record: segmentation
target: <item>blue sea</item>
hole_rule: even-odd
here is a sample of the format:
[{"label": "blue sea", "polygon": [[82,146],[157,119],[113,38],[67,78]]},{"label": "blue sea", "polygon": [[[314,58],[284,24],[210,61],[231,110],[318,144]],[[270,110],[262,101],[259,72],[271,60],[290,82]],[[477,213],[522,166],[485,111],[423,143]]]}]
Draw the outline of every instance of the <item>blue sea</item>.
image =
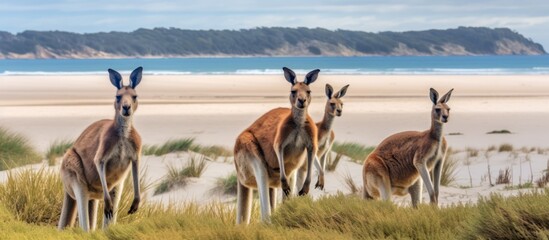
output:
[{"label": "blue sea", "polygon": [[357,57],[249,57],[227,58],[169,58],[147,59],[138,58],[128,59],[50,59],[16,60],[12,59],[0,60],[0,75],[55,75],[104,74],[109,67],[124,73],[128,73],[138,66],[143,66],[145,74],[162,75],[209,74],[280,74],[284,66],[288,67],[299,73],[305,73],[313,69],[319,68],[325,74],[374,75],[491,75],[526,74],[549,75],[549,55],[539,56],[379,56]]}]

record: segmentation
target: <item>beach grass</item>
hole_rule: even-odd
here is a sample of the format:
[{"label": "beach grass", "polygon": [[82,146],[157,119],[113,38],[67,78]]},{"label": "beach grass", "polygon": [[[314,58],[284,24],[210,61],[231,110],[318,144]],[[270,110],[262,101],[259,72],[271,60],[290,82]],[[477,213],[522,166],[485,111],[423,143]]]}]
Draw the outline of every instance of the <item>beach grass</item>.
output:
[{"label": "beach grass", "polygon": [[175,152],[182,152],[191,150],[194,145],[195,139],[193,138],[184,138],[180,139],[173,139],[159,145],[143,145],[142,155],[152,155],[159,156]]},{"label": "beach grass", "polygon": [[233,156],[233,151],[223,146],[217,145],[203,145],[196,143],[195,138],[182,138],[176,139],[169,140],[162,144],[154,145],[143,145],[142,155],[152,155],[159,156],[171,153],[178,152],[192,152],[199,153],[203,155],[213,161],[214,161],[221,157],[225,159]]},{"label": "beach grass", "polygon": [[[243,239],[294,239],[299,238],[312,239],[543,239],[549,236],[549,209],[549,191],[539,191],[506,198],[496,195],[481,199],[477,204],[455,205],[439,208],[424,203],[416,209],[409,207],[400,207],[390,202],[365,200],[357,196],[340,194],[324,197],[314,200],[308,197],[295,197],[281,204],[273,213],[270,224],[259,224],[259,211],[256,199],[252,212],[252,223],[248,226],[236,226],[234,204],[213,203],[202,205],[195,203],[172,203],[164,205],[144,201],[138,212],[130,217],[123,214],[129,206],[122,205],[118,223],[105,230],[97,230],[92,233],[84,233],[76,227],[61,231],[55,230],[55,217],[44,217],[37,221],[26,221],[17,216],[13,209],[3,199],[0,203],[0,238],[81,239]],[[43,213],[60,208],[60,201],[55,204],[45,204],[43,199],[31,198],[20,202],[23,208],[30,209],[31,205],[39,206]],[[47,184],[45,180],[51,177],[46,170],[35,175],[35,181]],[[28,194],[21,191],[16,191],[9,198],[21,198],[15,195]],[[29,180],[12,179],[22,185]]]},{"label": "beach grass", "polygon": [[74,141],[64,139],[66,140],[57,140],[50,144],[50,145],[45,155],[49,165],[52,166],[56,165],[56,159],[64,155],[67,150],[73,146],[74,142]]},{"label": "beach grass", "polygon": [[29,142],[29,140],[24,136],[20,134],[12,132],[7,129],[0,127],[0,171],[1,171],[16,167],[40,162],[42,159],[41,157]]},{"label": "beach grass", "polygon": [[332,147],[332,151],[339,155],[342,155],[346,156],[354,162],[361,164],[363,163],[365,159],[375,148],[376,147],[362,145],[362,144],[351,142],[344,142],[342,143],[335,141]]},{"label": "beach grass", "polygon": [[237,177],[235,172],[233,172],[225,177],[221,177],[216,180],[216,184],[214,188],[210,191],[215,194],[219,194],[236,195],[237,193]]},{"label": "beach grass", "polygon": [[194,155],[196,156],[192,156],[186,165],[182,167],[177,167],[173,165],[167,165],[167,173],[164,179],[160,182],[156,188],[154,193],[155,195],[164,193],[179,187],[184,187],[188,182],[190,178],[199,178],[204,172],[207,166],[206,158],[203,156]]},{"label": "beach grass", "polygon": [[449,156],[448,156],[444,163],[442,167],[440,183],[443,186],[448,186],[452,184],[456,181],[459,164],[459,162],[453,158]]}]

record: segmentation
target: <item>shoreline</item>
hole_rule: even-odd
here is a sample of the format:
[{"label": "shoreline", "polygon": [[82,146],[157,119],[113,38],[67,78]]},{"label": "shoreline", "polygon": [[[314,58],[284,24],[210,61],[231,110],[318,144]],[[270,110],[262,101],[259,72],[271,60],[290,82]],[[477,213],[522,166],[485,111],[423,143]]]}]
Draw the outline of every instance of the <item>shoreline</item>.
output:
[{"label": "shoreline", "polygon": [[[350,84],[344,103],[343,116],[335,120],[334,127],[338,142],[350,141],[370,146],[377,144],[386,137],[396,132],[408,130],[425,130],[429,125],[431,103],[428,96],[429,86],[441,92],[448,91],[452,86],[455,90],[449,105],[452,109],[450,120],[445,127],[445,133],[463,134],[447,136],[450,146],[460,149],[471,147],[484,147],[506,143],[522,146],[548,147],[544,140],[549,134],[549,112],[549,83],[546,76],[521,75],[517,76],[385,76],[372,76],[320,75],[318,81],[311,85],[313,100],[308,112],[318,122],[323,115],[325,105],[324,86],[329,83],[337,90],[346,84]],[[157,144],[176,138],[195,137],[199,143],[232,147],[235,137],[260,116],[272,108],[289,107],[288,100],[289,84],[280,75],[246,75],[158,76],[146,75],[137,90],[141,104],[136,113],[135,122],[146,144]],[[102,76],[0,76],[0,125],[28,136],[32,144],[43,150],[56,139],[74,139],[89,124],[100,119],[111,119],[114,113],[113,106],[115,90],[106,74]],[[507,135],[487,135],[486,132],[505,129],[515,133]]]}]

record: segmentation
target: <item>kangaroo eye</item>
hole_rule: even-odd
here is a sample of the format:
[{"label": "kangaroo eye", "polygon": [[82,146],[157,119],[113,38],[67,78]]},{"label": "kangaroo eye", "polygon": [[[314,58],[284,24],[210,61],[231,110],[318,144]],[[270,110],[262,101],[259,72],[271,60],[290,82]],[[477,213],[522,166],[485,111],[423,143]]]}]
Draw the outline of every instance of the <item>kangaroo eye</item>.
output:
[{"label": "kangaroo eye", "polygon": [[441,111],[441,109],[437,109],[439,108],[435,109],[435,110],[438,115]]},{"label": "kangaroo eye", "polygon": [[292,90],[291,93],[293,95],[294,95],[298,92],[296,90]]},{"label": "kangaroo eye", "polygon": [[119,102],[120,102],[120,101],[122,97],[123,96],[117,95],[116,97],[116,101]]},{"label": "kangaroo eye", "polygon": [[137,96],[132,96],[133,101],[135,102],[137,100]]},{"label": "kangaroo eye", "polygon": [[309,90],[308,89],[307,94],[310,94],[312,92]]}]

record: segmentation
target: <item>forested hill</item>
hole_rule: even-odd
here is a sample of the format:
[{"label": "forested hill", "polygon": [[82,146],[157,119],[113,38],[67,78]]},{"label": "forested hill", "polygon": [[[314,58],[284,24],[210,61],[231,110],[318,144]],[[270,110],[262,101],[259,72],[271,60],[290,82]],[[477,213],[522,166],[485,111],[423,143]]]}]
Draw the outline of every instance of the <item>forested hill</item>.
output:
[{"label": "forested hill", "polygon": [[0,58],[109,58],[164,57],[215,56],[310,56],[314,55],[331,56],[397,55],[494,55],[521,54],[545,54],[543,47],[518,33],[506,28],[460,27],[456,29],[398,32],[387,32],[373,33],[357,31],[339,30],[333,31],[320,28],[290,28],[272,27],[237,30],[187,30],[172,28],[141,29],[131,32],[104,32],[84,34],[56,31],[26,31],[16,34],[0,31]]}]

